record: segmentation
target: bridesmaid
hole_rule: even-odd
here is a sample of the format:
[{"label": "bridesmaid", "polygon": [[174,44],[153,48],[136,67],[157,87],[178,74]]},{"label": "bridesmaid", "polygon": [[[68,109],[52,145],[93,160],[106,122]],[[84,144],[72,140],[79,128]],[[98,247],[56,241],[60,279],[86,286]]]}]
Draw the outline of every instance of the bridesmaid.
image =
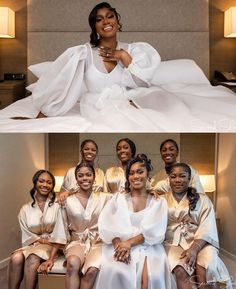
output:
[{"label": "bridesmaid", "polygon": [[[170,189],[169,180],[168,176],[170,171],[171,166],[176,163],[177,163],[177,158],[179,153],[179,149],[178,145],[176,141],[172,139],[167,139],[161,143],[160,148],[160,153],[165,166],[164,168],[152,177],[151,181],[151,185],[156,191],[163,192],[168,192]],[[200,179],[197,171],[190,166],[191,172],[190,186],[196,189],[198,193],[203,193],[204,189],[200,181]]]},{"label": "bridesmaid", "polygon": [[[168,204],[168,225],[167,227],[165,245],[172,271],[175,275],[178,289],[188,289],[192,288],[194,282],[201,289],[219,288],[232,288],[228,271],[219,256],[219,244],[214,209],[212,203],[206,194],[196,193],[196,190],[190,186],[191,174],[191,170],[189,166],[183,163],[176,163],[170,169],[169,175],[171,191],[164,195]],[[225,284],[223,287],[218,286]]]},{"label": "bridesmaid", "polygon": [[93,185],[95,178],[95,171],[93,167],[90,163],[80,163],[75,170],[75,174],[78,185],[78,191],[68,197],[65,202],[64,208],[61,209],[55,228],[50,240],[56,244],[48,261],[41,264],[38,271],[47,274],[53,266],[55,257],[58,249],[61,245],[66,245],[64,251],[66,258],[67,269],[66,272],[66,289],[91,289],[94,283],[100,267],[101,257],[101,240],[98,234],[98,218],[100,213],[104,206],[111,196],[110,194],[100,193],[94,192]]},{"label": "bridesmaid", "polygon": [[[61,191],[58,197],[59,201],[64,202],[67,197],[71,194],[78,191],[79,188],[75,177],[75,167],[71,167],[67,172],[64,178],[63,185],[62,183]],[[98,154],[98,147],[97,143],[93,140],[89,139],[87,139],[82,142],[80,147],[80,151],[82,162],[88,162],[94,167],[95,160]],[[97,192],[103,191],[104,175],[104,171],[99,168],[95,168],[95,180],[93,185],[93,189],[96,193]]]},{"label": "bridesmaid", "polygon": [[116,154],[118,159],[119,159],[120,164],[121,165],[108,168],[105,174],[104,181],[104,191],[107,192],[114,194],[114,193],[124,191],[125,187],[125,180],[126,182],[125,174],[126,168],[130,160],[135,157],[136,151],[136,146],[134,142],[128,138],[122,138],[117,142],[116,147]]},{"label": "bridesmaid", "polygon": [[55,180],[54,176],[47,170],[40,170],[35,173],[32,180],[33,182],[33,187],[30,192],[33,202],[27,203],[22,207],[18,216],[22,234],[22,248],[15,251],[11,254],[8,270],[8,289],[19,289],[23,278],[25,282],[25,289],[35,289],[37,285],[37,269],[41,262],[48,259],[52,249],[52,245],[49,239],[51,233],[52,233],[59,211],[59,207],[57,203],[55,203],[55,191],[54,193]]}]

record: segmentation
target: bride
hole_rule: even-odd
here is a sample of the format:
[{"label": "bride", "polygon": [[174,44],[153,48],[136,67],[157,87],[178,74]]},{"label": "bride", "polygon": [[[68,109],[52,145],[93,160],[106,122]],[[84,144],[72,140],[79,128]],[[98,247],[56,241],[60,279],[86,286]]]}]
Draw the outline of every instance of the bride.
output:
[{"label": "bride", "polygon": [[187,95],[186,91],[179,91],[175,94],[155,85],[153,79],[161,60],[157,51],[150,44],[139,42],[129,44],[117,41],[117,32],[121,31],[120,14],[105,1],[96,5],[92,10],[89,16],[89,24],[91,28],[90,43],[69,48],[54,61],[48,67],[36,83],[30,85],[29,89],[33,93],[28,97],[18,101],[0,111],[0,118],[12,118],[16,119],[63,116],[68,116],[72,112],[81,118],[91,123],[94,130],[102,130],[106,127],[122,130],[139,131],[173,131],[177,130],[188,131],[209,130],[213,125],[214,131],[217,124],[221,119],[230,121],[231,126],[236,123],[235,111],[236,107],[236,100],[234,95],[229,93],[224,97],[209,86],[205,96],[197,93]]}]

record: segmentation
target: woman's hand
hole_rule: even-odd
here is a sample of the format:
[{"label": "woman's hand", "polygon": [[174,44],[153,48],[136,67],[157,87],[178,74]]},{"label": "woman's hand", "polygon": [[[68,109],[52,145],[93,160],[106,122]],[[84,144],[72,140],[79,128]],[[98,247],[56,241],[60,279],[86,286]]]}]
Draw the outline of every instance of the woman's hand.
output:
[{"label": "woman's hand", "polygon": [[47,238],[41,238],[36,241],[37,242],[41,243],[39,244],[44,244],[51,245],[51,244],[48,240]]},{"label": "woman's hand", "polygon": [[186,258],[185,263],[187,267],[191,270],[194,270],[195,268],[196,261],[198,253],[199,252],[196,247],[191,247],[188,249],[183,251],[180,257],[180,259],[187,257]]},{"label": "woman's hand", "polygon": [[115,62],[121,61],[125,67],[129,67],[127,66],[131,63],[132,59],[129,53],[126,51],[122,49],[118,50],[113,50],[107,47],[105,47],[101,46],[100,48],[99,46],[99,54],[102,58],[104,62],[116,61]]},{"label": "woman's hand", "polygon": [[54,264],[54,261],[52,260],[48,260],[42,263],[41,264],[38,268],[37,271],[40,273],[44,274],[48,274],[51,270]]},{"label": "woman's hand", "polygon": [[69,192],[67,191],[63,191],[65,192],[60,192],[57,197],[57,200],[59,204],[61,207],[65,206],[66,200],[69,195]]},{"label": "woman's hand", "polygon": [[115,248],[114,258],[118,261],[123,262],[127,264],[131,263],[130,262],[131,256],[130,257],[131,244],[127,241],[122,241],[117,244]]}]

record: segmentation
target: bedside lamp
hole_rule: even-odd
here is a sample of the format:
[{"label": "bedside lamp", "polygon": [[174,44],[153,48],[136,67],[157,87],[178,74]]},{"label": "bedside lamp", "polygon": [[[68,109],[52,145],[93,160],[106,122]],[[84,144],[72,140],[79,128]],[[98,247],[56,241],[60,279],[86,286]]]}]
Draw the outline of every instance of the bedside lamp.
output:
[{"label": "bedside lamp", "polygon": [[64,178],[63,176],[55,176],[55,180],[56,182],[54,190],[56,193],[60,192],[61,186],[63,182]]},{"label": "bedside lamp", "polygon": [[9,8],[7,7],[0,7],[0,38],[15,38],[15,12]]},{"label": "bedside lamp", "polygon": [[215,208],[215,201],[216,203],[215,196],[215,191],[216,187],[215,182],[215,175],[200,175],[200,180],[205,192],[211,200]]},{"label": "bedside lamp", "polygon": [[232,7],[230,8],[224,12],[224,37],[229,38],[231,38],[236,37],[236,7]]}]

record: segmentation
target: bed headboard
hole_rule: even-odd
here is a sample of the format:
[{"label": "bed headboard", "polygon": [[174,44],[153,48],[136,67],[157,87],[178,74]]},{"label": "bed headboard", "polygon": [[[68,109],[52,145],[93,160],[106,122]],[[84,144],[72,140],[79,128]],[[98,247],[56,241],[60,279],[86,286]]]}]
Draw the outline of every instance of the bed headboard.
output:
[{"label": "bed headboard", "polygon": [[[143,41],[150,43],[157,49],[163,60],[186,58],[194,59],[203,70],[208,77],[209,73],[209,5],[208,0],[128,0],[108,0],[111,5],[120,13],[123,32],[119,33],[119,40],[128,42]],[[103,1],[71,0],[28,0],[28,65],[46,61],[53,60],[67,48],[73,46],[84,43],[89,41],[90,29],[88,23],[88,15],[92,8],[98,3]],[[30,73],[27,80],[31,83],[34,79]]]}]

